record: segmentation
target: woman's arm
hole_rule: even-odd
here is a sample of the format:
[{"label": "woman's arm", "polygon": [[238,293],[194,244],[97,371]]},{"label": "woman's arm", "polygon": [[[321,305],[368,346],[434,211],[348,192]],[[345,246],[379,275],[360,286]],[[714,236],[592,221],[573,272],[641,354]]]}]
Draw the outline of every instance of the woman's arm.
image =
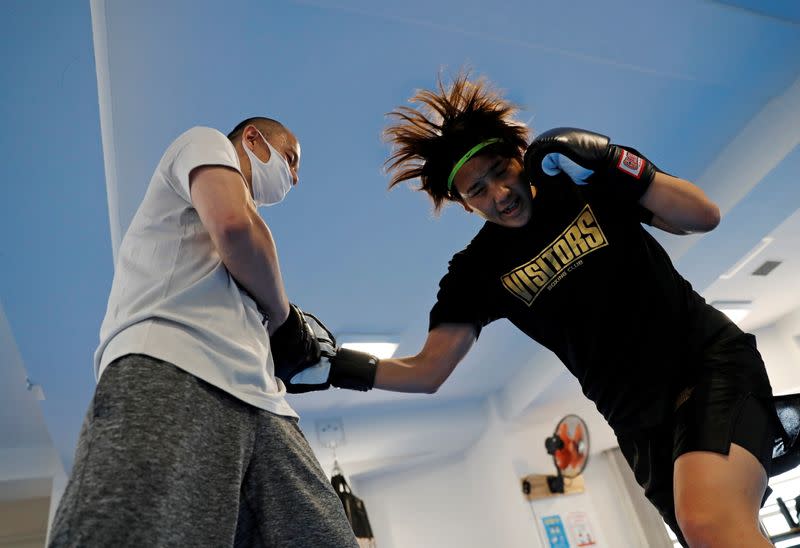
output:
[{"label": "woman's arm", "polygon": [[432,393],[436,392],[471,348],[476,339],[476,328],[470,324],[450,324],[446,323],[436,327],[429,332],[427,339],[420,352],[413,356],[399,358],[381,359],[378,364],[375,380],[375,388],[394,391]]},{"label": "woman's arm", "polygon": [[657,228],[679,235],[701,232],[707,232],[713,229],[720,223],[720,213],[718,207],[711,201],[701,189],[692,183],[660,172],[656,172],[654,179],[640,200],[640,204],[652,212],[654,216],[651,224]]}]

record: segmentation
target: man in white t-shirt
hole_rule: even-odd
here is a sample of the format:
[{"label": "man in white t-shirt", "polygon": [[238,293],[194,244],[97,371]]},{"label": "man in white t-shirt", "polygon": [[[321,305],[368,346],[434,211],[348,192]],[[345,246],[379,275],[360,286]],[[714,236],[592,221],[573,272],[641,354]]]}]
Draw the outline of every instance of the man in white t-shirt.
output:
[{"label": "man in white t-shirt", "polygon": [[339,500],[297,425],[297,415],[285,400],[286,386],[274,376],[274,360],[319,361],[320,347],[286,294],[271,232],[255,208],[278,203],[297,182],[301,148],[295,136],[278,121],[262,117],[243,120],[227,137],[213,128],[192,127],[171,144],[159,162],[145,196],[120,246],[112,289],[94,361],[98,385],[80,435],[72,475],[53,522],[51,546],[235,546],[326,547],[357,546]]}]

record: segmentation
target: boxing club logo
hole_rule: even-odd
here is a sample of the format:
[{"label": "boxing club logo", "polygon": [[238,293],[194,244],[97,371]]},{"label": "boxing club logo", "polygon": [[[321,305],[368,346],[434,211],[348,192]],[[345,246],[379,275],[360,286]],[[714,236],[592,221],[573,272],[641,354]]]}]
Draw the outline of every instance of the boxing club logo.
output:
[{"label": "boxing club logo", "polygon": [[643,159],[634,154],[631,153],[624,149],[617,165],[618,169],[629,174],[638,179],[642,174],[644,167],[644,163]]},{"label": "boxing club logo", "polygon": [[581,266],[585,257],[592,252],[608,245],[608,241],[588,203],[573,222],[552,242],[536,256],[501,277],[501,282],[504,288],[530,307],[543,290],[551,290],[574,269]]}]

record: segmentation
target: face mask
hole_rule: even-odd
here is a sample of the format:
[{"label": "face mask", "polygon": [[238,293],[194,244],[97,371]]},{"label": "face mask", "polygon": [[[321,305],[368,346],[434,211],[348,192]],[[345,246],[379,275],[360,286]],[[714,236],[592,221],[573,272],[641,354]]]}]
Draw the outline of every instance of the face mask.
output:
[{"label": "face mask", "polygon": [[270,151],[270,158],[266,163],[260,160],[246,145],[243,138],[242,144],[251,162],[251,169],[253,193],[253,197],[257,206],[268,206],[276,204],[282,201],[293,185],[293,178],[287,162],[269,142],[259,133]]}]

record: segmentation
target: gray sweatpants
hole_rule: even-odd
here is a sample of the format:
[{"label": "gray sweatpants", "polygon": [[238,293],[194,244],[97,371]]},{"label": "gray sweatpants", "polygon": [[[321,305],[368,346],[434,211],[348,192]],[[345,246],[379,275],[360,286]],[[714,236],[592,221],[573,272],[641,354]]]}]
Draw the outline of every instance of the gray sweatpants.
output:
[{"label": "gray sweatpants", "polygon": [[340,502],[298,426],[296,420],[254,408],[166,362],[142,355],[128,355],[111,364],[101,377],[80,434],[73,471],[52,525],[50,546],[113,547],[151,547],[174,546],[205,547],[245,546],[264,547],[354,547],[358,546]]}]

